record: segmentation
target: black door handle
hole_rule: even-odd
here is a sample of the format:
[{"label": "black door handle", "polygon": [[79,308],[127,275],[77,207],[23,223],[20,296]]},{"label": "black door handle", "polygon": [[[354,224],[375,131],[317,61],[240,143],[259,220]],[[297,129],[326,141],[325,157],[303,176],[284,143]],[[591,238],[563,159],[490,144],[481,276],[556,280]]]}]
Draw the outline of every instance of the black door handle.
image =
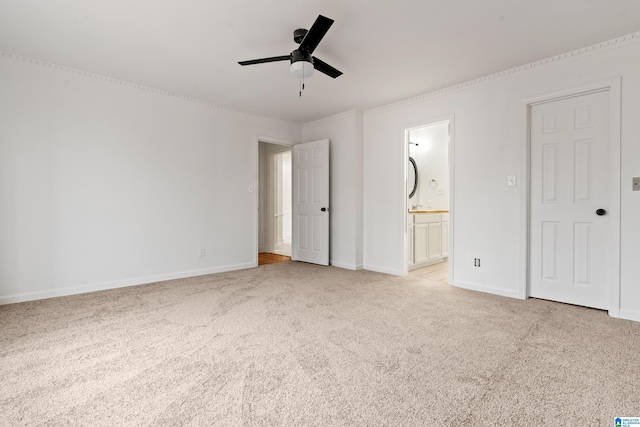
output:
[{"label": "black door handle", "polygon": [[606,210],[604,209],[598,209],[597,208],[596,213],[598,216],[602,216],[606,214]]},{"label": "black door handle", "polygon": [[321,210],[323,212],[329,211],[329,209],[325,207],[322,207]]}]

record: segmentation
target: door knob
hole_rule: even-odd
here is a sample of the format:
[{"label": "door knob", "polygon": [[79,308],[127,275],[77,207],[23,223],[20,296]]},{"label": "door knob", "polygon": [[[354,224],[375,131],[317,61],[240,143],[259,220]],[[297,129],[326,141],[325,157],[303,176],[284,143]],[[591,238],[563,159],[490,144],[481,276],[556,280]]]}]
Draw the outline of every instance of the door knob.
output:
[{"label": "door knob", "polygon": [[329,209],[325,207],[322,207],[321,210],[323,212],[329,211]]},{"label": "door knob", "polygon": [[602,216],[606,214],[606,210],[604,209],[598,209],[597,208],[596,213],[598,216]]}]

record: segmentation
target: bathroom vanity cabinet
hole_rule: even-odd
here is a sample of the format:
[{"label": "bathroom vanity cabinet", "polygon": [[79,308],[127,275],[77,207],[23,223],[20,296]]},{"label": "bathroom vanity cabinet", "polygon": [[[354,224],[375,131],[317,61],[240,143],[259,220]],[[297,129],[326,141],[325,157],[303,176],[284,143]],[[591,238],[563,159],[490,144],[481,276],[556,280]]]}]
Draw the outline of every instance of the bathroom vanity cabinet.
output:
[{"label": "bathroom vanity cabinet", "polygon": [[408,215],[408,222],[409,268],[411,270],[446,261],[448,256],[449,215],[448,211],[410,211]]}]

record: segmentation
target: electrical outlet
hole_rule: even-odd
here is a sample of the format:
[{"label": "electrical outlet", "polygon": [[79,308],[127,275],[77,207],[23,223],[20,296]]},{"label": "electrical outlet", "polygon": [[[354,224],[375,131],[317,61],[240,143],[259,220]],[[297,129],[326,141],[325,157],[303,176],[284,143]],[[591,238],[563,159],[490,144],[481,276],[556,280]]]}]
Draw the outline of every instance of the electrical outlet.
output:
[{"label": "electrical outlet", "polygon": [[206,254],[206,249],[205,247],[201,247],[199,250],[199,255],[200,257],[204,257]]}]

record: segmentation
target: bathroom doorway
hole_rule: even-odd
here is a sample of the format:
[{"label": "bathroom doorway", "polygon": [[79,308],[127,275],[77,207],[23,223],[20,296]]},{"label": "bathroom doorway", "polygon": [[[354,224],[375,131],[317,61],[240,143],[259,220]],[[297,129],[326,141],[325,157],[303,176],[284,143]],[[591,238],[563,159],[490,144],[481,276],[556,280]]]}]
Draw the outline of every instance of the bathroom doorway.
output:
[{"label": "bathroom doorway", "polygon": [[406,226],[405,234],[406,262],[406,273],[451,284],[453,280],[452,242],[453,238],[453,164],[452,160],[453,146],[453,116],[448,116],[437,120],[424,122],[405,129],[404,136],[406,169],[406,193],[405,204]]}]

